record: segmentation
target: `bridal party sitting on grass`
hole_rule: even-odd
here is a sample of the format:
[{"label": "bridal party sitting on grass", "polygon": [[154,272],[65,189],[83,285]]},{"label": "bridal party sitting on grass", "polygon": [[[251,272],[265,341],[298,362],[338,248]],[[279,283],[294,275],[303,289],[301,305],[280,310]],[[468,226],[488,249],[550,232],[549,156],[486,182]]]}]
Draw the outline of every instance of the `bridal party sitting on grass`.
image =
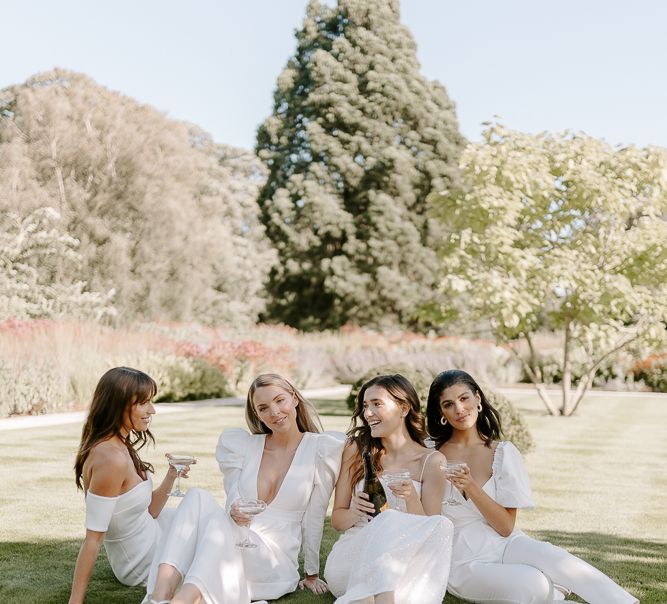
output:
[{"label": "bridal party sitting on grass", "polygon": [[[413,385],[400,374],[376,376],[360,388],[347,434],[324,432],[315,408],[288,379],[276,374],[259,374],[249,388],[245,404],[246,429],[229,429],[221,432],[215,453],[222,474],[225,496],[191,487],[183,497],[179,478],[187,478],[195,459],[187,455],[167,453],[165,478],[155,487],[153,466],[141,460],[139,450],[155,440],[150,428],[157,386],[152,378],[137,369],[118,367],[105,372],[94,391],[75,462],[75,481],[86,497],[85,534],[75,565],[69,604],[82,604],[102,543],[115,577],[125,586],[147,586],[143,604],[244,604],[274,600],[299,589],[311,591],[313,598],[331,591],[337,603],[440,604],[448,591],[466,602],[536,604],[565,601],[571,592],[593,604],[631,604],[639,601],[595,567],[561,548],[526,536],[517,526],[517,510],[533,506],[530,484],[520,453],[510,441],[503,441],[500,417],[471,375],[459,370],[443,371],[431,383],[425,414]],[[333,493],[332,526],[341,533],[328,555],[323,572],[319,564],[324,522]],[[164,509],[170,495],[182,498],[176,509]],[[302,550],[304,558],[302,576],[297,561]]]}]

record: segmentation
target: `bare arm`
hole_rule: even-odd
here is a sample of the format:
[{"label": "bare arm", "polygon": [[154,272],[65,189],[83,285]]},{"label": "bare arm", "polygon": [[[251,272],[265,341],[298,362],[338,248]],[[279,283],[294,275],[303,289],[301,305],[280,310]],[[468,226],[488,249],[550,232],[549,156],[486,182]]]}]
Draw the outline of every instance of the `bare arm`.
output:
[{"label": "bare arm", "polygon": [[[165,477],[161,483],[153,492],[151,502],[148,508],[149,513],[153,518],[157,518],[167,502],[175,480],[177,476],[177,472],[173,465],[169,465]],[[189,467],[181,472],[181,477],[187,478],[189,470]]]},{"label": "bare arm", "polygon": [[422,514],[427,515],[440,515],[442,512],[442,503],[444,496],[446,482],[446,478],[444,472],[440,468],[441,463],[447,460],[441,453],[437,451],[428,457],[423,473],[421,497]]},{"label": "bare arm", "polygon": [[[123,456],[112,450],[100,447],[96,447],[91,453],[88,461],[90,478],[88,491],[102,497],[112,498],[120,495],[125,476],[126,465]],[[86,534],[78,555],[73,578],[69,604],[83,604],[85,595],[105,532],[96,531],[87,529]]]},{"label": "bare arm", "polygon": [[338,531],[344,531],[356,524],[362,517],[371,518],[370,513],[374,512],[374,505],[367,500],[366,494],[353,495],[353,489],[351,471],[352,464],[359,454],[356,444],[350,443],[345,446],[343,453],[340,473],[335,487],[334,504],[332,514],[332,526]]},{"label": "bare arm", "polygon": [[77,559],[73,579],[71,592],[69,600],[69,604],[83,604],[85,595],[105,533],[95,531],[87,530],[85,538],[82,544]]}]

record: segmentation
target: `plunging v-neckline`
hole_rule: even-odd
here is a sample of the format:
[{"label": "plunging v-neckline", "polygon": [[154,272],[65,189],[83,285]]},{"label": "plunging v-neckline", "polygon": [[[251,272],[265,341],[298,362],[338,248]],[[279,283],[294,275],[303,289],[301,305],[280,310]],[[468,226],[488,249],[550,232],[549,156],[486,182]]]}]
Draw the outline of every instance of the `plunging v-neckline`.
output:
[{"label": "plunging v-neckline", "polygon": [[[276,501],[280,495],[287,478],[290,473],[299,454],[303,444],[307,437],[308,432],[304,432],[300,442],[299,443],[296,448],[294,454],[286,471],[271,501],[266,502],[268,508],[270,506]],[[264,434],[261,440],[261,445],[258,451],[254,485],[255,485],[255,497],[259,499],[259,492],[258,483],[260,470],[265,448],[266,438],[268,435]]]}]

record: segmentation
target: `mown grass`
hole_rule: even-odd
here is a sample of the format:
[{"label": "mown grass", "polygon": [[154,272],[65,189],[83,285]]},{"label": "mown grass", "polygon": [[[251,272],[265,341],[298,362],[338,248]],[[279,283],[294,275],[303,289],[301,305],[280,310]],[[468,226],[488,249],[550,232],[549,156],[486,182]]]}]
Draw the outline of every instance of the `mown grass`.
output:
[{"label": "mown grass", "polygon": [[[642,600],[643,604],[667,603],[667,497],[665,429],[667,422],[667,397],[641,397],[619,394],[599,395],[584,402],[576,418],[547,418],[531,390],[510,396],[525,414],[538,446],[526,459],[538,508],[520,513],[520,525],[530,534],[562,546],[593,563]],[[83,532],[84,509],[83,496],[75,490],[71,468],[81,426],[67,425],[0,433],[0,603],[5,604],[59,604],[67,601],[74,563]],[[187,485],[209,489],[223,501],[221,477],[213,453],[220,430],[244,425],[240,407],[211,407],[156,416],[153,428],[159,444],[144,453],[162,475],[165,467],[162,455],[167,451],[195,453],[199,460]],[[102,553],[93,574],[87,600],[90,604],[140,603],[144,590],[124,587],[116,581]],[[323,418],[326,429],[346,430],[349,416],[342,403],[320,401],[319,408],[327,413]],[[282,604],[329,603],[334,599],[329,595],[318,598],[304,591],[281,598]],[[337,536],[328,523],[321,552],[324,559]],[[449,595],[445,604],[460,602]]]}]

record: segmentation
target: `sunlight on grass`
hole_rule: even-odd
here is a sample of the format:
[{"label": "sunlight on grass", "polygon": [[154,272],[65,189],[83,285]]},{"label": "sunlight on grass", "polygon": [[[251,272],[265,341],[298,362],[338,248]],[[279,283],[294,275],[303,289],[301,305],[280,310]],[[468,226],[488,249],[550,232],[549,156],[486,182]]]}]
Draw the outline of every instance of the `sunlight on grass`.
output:
[{"label": "sunlight on grass", "polygon": [[[526,459],[538,507],[520,513],[519,525],[530,534],[562,546],[593,563],[641,599],[642,604],[657,604],[667,602],[667,584],[663,578],[667,560],[667,502],[662,495],[667,485],[664,469],[667,457],[662,435],[667,418],[667,397],[624,399],[622,393],[586,400],[575,418],[546,418],[538,400],[530,393],[513,399],[526,417],[538,446]],[[1,467],[0,530],[1,604],[58,604],[67,600],[74,563],[83,533],[84,509],[83,496],[74,486],[72,465],[80,433],[78,424],[2,432],[0,450],[4,462]],[[245,426],[241,407],[194,406],[194,410],[156,415],[153,427],[158,446],[142,451],[142,456],[156,465],[158,480],[166,470],[164,452],[193,453],[199,460],[185,486],[209,489],[223,503],[222,479],[213,454],[219,433],[226,428]],[[143,590],[123,587],[114,579],[105,556],[101,554],[92,579],[87,602],[109,604],[141,601]],[[346,430],[350,416],[342,401],[318,401],[326,430]],[[281,598],[280,603],[333,602],[331,595],[318,598],[304,591]],[[323,560],[338,535],[327,522],[322,549]],[[444,602],[452,604],[460,601],[448,595]]]}]

